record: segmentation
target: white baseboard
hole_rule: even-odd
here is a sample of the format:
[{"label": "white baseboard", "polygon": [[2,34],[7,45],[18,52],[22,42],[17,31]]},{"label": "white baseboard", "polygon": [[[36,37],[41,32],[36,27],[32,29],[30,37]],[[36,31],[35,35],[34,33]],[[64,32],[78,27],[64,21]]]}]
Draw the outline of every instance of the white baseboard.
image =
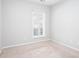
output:
[{"label": "white baseboard", "polygon": [[31,42],[18,44],[9,46],[3,47],[2,48],[2,49],[14,47],[18,46],[27,45],[39,42],[43,41],[47,41],[51,39],[44,39],[42,40],[35,40]]},{"label": "white baseboard", "polygon": [[55,42],[62,45],[72,49],[76,51],[79,51],[79,49],[71,46],[64,43],[59,42],[55,40],[52,40],[52,42]]}]

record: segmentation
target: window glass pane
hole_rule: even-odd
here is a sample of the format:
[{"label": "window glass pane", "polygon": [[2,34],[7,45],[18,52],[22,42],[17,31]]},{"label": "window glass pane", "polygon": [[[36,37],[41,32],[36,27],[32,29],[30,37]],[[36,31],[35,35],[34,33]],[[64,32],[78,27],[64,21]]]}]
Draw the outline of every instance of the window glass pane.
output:
[{"label": "window glass pane", "polygon": [[34,36],[38,36],[38,28],[34,28]]},{"label": "window glass pane", "polygon": [[43,35],[43,28],[40,28],[40,35]]}]

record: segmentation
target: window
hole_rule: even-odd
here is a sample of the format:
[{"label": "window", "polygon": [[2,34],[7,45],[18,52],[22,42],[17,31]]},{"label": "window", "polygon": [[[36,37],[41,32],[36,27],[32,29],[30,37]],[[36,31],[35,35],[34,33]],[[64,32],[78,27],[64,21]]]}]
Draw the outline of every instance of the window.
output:
[{"label": "window", "polygon": [[35,38],[44,37],[45,35],[45,13],[43,12],[33,12],[32,15],[32,19],[33,31],[33,37]]}]

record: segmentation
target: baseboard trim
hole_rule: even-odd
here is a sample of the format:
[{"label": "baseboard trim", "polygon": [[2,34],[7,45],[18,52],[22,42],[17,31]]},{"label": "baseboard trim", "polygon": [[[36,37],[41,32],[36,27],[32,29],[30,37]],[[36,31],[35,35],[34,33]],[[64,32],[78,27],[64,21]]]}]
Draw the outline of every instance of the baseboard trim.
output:
[{"label": "baseboard trim", "polygon": [[77,51],[79,51],[79,49],[71,46],[64,43],[58,42],[56,40],[52,40],[52,42],[55,42],[64,46],[74,50]]},{"label": "baseboard trim", "polygon": [[8,48],[17,47],[18,46],[27,45],[40,42],[43,41],[47,41],[51,39],[44,39],[42,40],[38,40],[26,43],[23,43],[14,45],[3,47],[2,46],[2,50]]}]

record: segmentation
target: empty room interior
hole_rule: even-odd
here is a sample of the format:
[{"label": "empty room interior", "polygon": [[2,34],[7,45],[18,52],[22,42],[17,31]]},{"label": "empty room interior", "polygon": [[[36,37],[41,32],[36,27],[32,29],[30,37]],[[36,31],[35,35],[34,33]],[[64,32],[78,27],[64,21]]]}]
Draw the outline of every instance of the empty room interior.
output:
[{"label": "empty room interior", "polygon": [[0,0],[0,58],[79,58],[79,0]]}]

